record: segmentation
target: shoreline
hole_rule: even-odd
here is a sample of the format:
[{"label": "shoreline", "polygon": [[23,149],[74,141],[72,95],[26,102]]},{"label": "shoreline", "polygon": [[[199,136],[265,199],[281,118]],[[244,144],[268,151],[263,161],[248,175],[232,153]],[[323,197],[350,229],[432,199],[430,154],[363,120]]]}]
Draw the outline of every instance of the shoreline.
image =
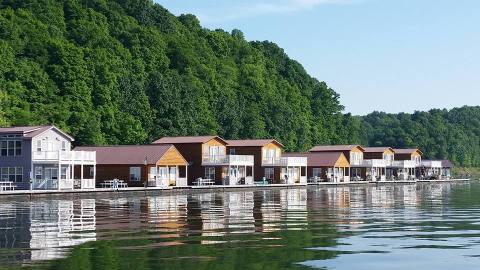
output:
[{"label": "shoreline", "polygon": [[133,187],[118,189],[113,189],[99,188],[92,190],[24,190],[6,191],[0,192],[0,200],[15,197],[23,197],[31,199],[35,198],[56,197],[97,197],[102,195],[143,196],[154,195],[173,194],[196,193],[206,193],[216,191],[226,192],[227,191],[252,190],[264,190],[273,189],[296,188],[321,187],[333,187],[364,186],[407,185],[422,183],[446,183],[474,181],[477,179],[451,179],[449,180],[421,180],[399,181],[392,182],[388,181],[378,182],[356,182],[334,183],[327,182],[314,184],[281,184],[259,185],[254,185],[224,186],[220,185],[214,186],[201,186],[179,187],[164,187],[160,188],[154,187],[142,188],[144,187]]}]

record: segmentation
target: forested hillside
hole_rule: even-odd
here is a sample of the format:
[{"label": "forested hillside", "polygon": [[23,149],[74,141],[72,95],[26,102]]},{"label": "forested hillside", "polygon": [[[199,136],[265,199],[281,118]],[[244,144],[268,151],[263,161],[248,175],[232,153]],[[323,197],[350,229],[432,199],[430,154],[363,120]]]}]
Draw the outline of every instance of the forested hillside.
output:
[{"label": "forested hillside", "polygon": [[426,158],[435,159],[449,158],[457,165],[480,167],[480,107],[467,107],[457,108],[450,110],[431,110],[428,112],[416,112],[412,114],[400,113],[402,114],[390,114],[375,112],[368,115],[362,118],[364,128],[368,145],[377,146],[390,145],[396,147],[420,147],[424,153]]},{"label": "forested hillside", "polygon": [[273,137],[283,142],[288,150],[306,150],[314,144],[368,143],[372,145],[418,146],[425,150],[428,157],[449,157],[462,164],[480,166],[479,131],[479,108],[472,108],[424,113],[393,115],[374,113],[363,118],[343,114],[338,95],[323,82],[309,76],[299,63],[291,59],[276,44],[269,42],[247,42],[240,31],[209,30],[201,27],[199,21],[192,15],[175,16],[150,0],[0,0],[0,126],[16,125],[55,124],[74,136],[77,144],[128,144],[147,143],[162,136],[217,134],[228,139]]},{"label": "forested hillside", "polygon": [[342,114],[337,94],[325,84],[309,76],[300,64],[288,58],[282,49],[270,42],[247,42],[239,29],[230,33],[220,30],[211,31],[201,27],[198,20],[192,15],[175,16],[150,0],[0,0],[0,58],[2,62],[0,69],[0,83],[4,114],[1,121],[13,125],[40,124],[54,123],[72,134],[79,144],[115,144],[144,143],[165,135],[218,134],[227,138],[245,138],[274,137],[282,140],[288,149],[306,149],[314,143],[345,143],[352,140],[353,133],[348,129],[353,118]]}]

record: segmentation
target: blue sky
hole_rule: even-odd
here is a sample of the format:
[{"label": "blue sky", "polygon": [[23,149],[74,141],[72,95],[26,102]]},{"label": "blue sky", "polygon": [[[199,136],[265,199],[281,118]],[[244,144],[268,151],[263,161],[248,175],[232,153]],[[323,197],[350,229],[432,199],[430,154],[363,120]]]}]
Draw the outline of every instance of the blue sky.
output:
[{"label": "blue sky", "polygon": [[410,112],[435,108],[449,108],[467,105],[480,105],[480,1],[475,0],[259,0],[155,0],[177,15],[187,13],[196,14],[203,26],[211,29],[220,28],[227,30],[241,29],[248,40],[270,40],[282,47],[290,57],[300,62],[312,76],[326,83],[341,95],[341,102],[346,107],[345,111],[355,114],[365,114],[375,110],[390,112]]}]

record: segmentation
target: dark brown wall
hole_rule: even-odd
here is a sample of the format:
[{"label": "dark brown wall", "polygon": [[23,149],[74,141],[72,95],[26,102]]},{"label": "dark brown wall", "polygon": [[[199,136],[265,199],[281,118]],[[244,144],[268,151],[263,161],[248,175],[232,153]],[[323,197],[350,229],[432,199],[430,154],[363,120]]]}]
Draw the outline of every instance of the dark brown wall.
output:
[{"label": "dark brown wall", "polygon": [[364,159],[383,159],[383,152],[377,152],[375,153],[364,153]]},{"label": "dark brown wall", "polygon": [[257,181],[263,179],[264,175],[264,169],[262,166],[262,147],[233,147],[227,146],[227,154],[231,153],[230,152],[230,149],[234,148],[235,150],[235,154],[238,155],[253,155],[254,157],[254,180]]},{"label": "dark brown wall", "polygon": [[188,171],[188,185],[192,185],[194,180],[201,177],[204,177],[204,168],[201,166],[202,162],[202,143],[191,143],[187,144],[173,144],[182,155],[189,164]]},{"label": "dark brown wall", "polygon": [[394,154],[395,161],[396,160],[400,160],[398,161],[405,160],[411,160],[412,155],[410,154]]},{"label": "dark brown wall", "polygon": [[[147,179],[147,175],[148,171],[146,166],[142,164],[137,165],[97,165],[96,177],[96,181],[97,187],[101,183],[106,180],[112,180],[116,178],[125,181],[129,187],[143,187],[145,182]],[[130,174],[130,167],[141,167],[141,172],[140,181],[136,182],[131,182],[129,172]]]}]

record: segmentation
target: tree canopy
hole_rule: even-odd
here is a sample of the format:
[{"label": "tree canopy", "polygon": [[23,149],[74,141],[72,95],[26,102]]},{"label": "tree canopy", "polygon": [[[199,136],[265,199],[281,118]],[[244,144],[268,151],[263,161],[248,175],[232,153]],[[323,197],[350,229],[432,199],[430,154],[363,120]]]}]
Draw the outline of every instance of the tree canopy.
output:
[{"label": "tree canopy", "polygon": [[249,138],[274,138],[280,140],[289,151],[303,151],[317,144],[338,144],[353,143],[378,145],[383,143],[395,146],[417,145],[425,148],[428,155],[434,157],[451,157],[462,164],[479,165],[478,128],[478,108],[465,108],[450,112],[438,111],[408,115],[391,115],[374,113],[364,118],[343,114],[338,94],[326,84],[308,75],[301,64],[289,58],[282,48],[271,42],[246,41],[241,30],[226,31],[204,29],[194,15],[175,16],[159,5],[147,0],[0,0],[0,126],[19,125],[55,124],[75,137],[77,144],[137,144],[148,143],[162,136],[217,134],[228,139]]}]

